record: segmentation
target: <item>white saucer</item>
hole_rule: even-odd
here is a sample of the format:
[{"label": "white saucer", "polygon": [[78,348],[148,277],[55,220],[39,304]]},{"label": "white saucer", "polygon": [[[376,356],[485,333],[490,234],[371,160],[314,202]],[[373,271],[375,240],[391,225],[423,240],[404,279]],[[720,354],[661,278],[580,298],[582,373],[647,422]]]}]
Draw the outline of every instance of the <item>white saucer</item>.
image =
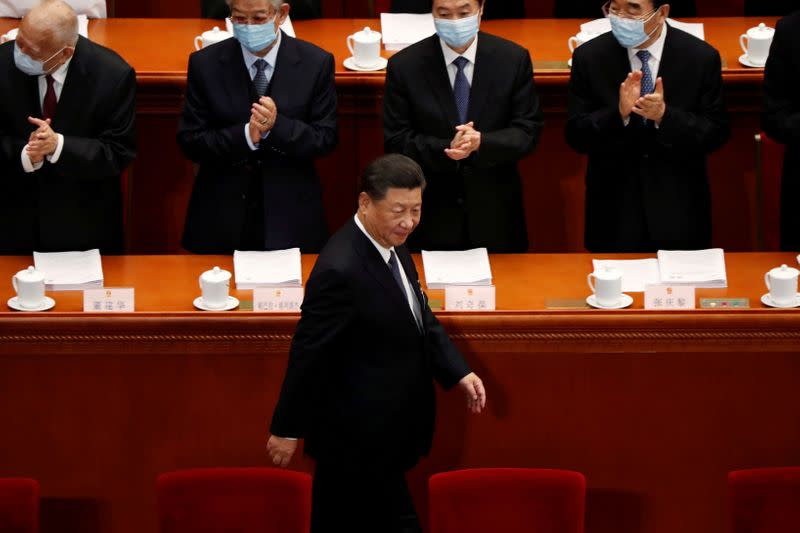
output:
[{"label": "white saucer", "polygon": [[28,308],[20,306],[18,302],[18,298],[15,296],[8,300],[7,304],[9,308],[17,311],[30,312],[39,312],[46,311],[53,308],[55,306],[55,302],[51,297],[45,296],[40,306],[33,308]]},{"label": "white saucer", "polygon": [[772,300],[769,293],[765,293],[761,298],[761,302],[765,305],[769,307],[778,308],[793,308],[800,307],[800,294],[796,294],[794,303],[790,304],[778,304]]},{"label": "white saucer", "polygon": [[617,304],[612,306],[602,306],[599,304],[597,302],[594,294],[586,298],[586,303],[594,308],[601,309],[622,309],[630,306],[633,302],[633,298],[627,294],[623,294]]},{"label": "white saucer", "polygon": [[233,310],[239,306],[239,300],[233,296],[229,296],[227,303],[224,307],[218,308],[210,308],[204,305],[202,296],[198,296],[193,302],[193,304],[197,309],[205,311],[217,312],[221,312]]},{"label": "white saucer", "polygon": [[567,62],[568,65],[571,69],[572,65],[572,58],[570,58]]},{"label": "white saucer", "polygon": [[762,64],[758,64],[751,62],[747,54],[743,54],[738,59],[739,63],[745,66],[753,68],[764,68],[766,63]]},{"label": "white saucer", "polygon": [[376,65],[370,68],[359,67],[355,64],[355,60],[352,56],[344,60],[344,65],[347,69],[355,71],[364,72],[379,71],[384,69],[387,67],[388,61],[386,58],[380,57]]}]

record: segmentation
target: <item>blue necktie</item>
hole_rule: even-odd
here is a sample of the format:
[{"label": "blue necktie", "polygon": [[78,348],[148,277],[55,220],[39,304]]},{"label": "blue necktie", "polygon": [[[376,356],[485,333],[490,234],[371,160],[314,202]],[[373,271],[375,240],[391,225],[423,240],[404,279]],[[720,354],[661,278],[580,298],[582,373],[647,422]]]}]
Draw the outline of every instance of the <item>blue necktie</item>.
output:
[{"label": "blue necktie", "polygon": [[268,82],[266,74],[266,70],[269,65],[266,61],[262,59],[258,59],[254,64],[257,70],[256,75],[253,80],[258,96],[265,96],[268,85]]},{"label": "blue necktie", "polygon": [[469,106],[470,86],[464,71],[464,69],[469,62],[467,58],[460,56],[453,61],[457,68],[457,71],[454,82],[453,90],[455,101],[459,116],[460,124],[465,124],[467,121],[467,114]]},{"label": "blue necktie", "polygon": [[[641,60],[642,64],[641,73],[642,71],[641,90],[640,94],[642,97],[654,93],[655,85],[651,70],[650,71],[649,60],[651,55],[649,51],[645,50],[639,50],[636,55]],[[647,118],[642,117],[643,122],[647,124]]]}]

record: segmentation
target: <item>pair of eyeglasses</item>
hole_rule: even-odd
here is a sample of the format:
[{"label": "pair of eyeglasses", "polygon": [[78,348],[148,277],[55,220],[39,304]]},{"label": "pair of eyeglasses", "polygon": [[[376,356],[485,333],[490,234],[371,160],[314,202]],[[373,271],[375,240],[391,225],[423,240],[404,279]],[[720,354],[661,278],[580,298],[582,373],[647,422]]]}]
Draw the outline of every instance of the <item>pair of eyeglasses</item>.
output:
[{"label": "pair of eyeglasses", "polygon": [[623,18],[638,20],[646,19],[658,10],[656,9],[644,14],[639,14],[621,10],[612,6],[612,0],[608,0],[602,7],[603,14],[606,18],[610,15]]}]

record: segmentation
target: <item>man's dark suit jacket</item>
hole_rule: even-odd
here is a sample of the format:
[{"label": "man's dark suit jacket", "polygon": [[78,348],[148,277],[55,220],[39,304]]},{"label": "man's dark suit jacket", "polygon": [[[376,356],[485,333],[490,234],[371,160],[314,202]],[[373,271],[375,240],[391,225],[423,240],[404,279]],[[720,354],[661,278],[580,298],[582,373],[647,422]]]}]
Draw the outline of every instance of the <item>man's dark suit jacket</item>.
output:
[{"label": "man's dark suit jacket", "polygon": [[[292,20],[299,20],[317,18],[321,16],[321,0],[290,0],[290,16]],[[221,19],[230,16],[230,8],[227,0],[201,0],[201,15],[205,18]]]},{"label": "man's dark suit jacket", "polygon": [[192,54],[189,60],[186,98],[177,136],[178,144],[189,159],[200,165],[187,213],[183,242],[184,248],[197,253],[230,253],[240,245],[245,217],[246,199],[251,179],[261,179],[263,184],[265,249],[281,249],[299,247],[305,252],[318,252],[328,235],[323,211],[321,187],[313,160],[332,151],[337,141],[336,99],[333,56],[312,44],[292,38],[283,33],[269,92],[277,107],[278,117],[267,139],[261,141],[256,152],[249,149],[243,127],[250,120],[251,104],[259,99],[245,63],[240,43],[232,38]]},{"label": "man's dark suit jacket", "polygon": [[425,194],[422,221],[412,245],[429,249],[456,249],[468,247],[487,247],[494,252],[526,252],[528,243],[518,161],[534,150],[542,131],[543,119],[533,80],[533,68],[528,51],[512,42],[481,32],[479,36],[467,121],[472,121],[482,136],[480,150],[458,163],[445,156],[444,149],[449,147],[459,123],[458,114],[439,38],[435,35],[405,49],[390,59],[386,77],[383,120],[386,152],[401,153],[417,161],[423,168],[428,184]]},{"label": "man's dark suit jacket", "polygon": [[122,203],[119,176],[135,157],[135,117],[136,83],[134,70],[114,52],[81,37],[78,41],[52,123],[53,130],[64,136],[63,150],[56,164],[45,161],[42,168],[30,174],[23,172],[21,153],[35,127],[28,122],[28,116],[42,117],[37,76],[27,76],[16,68],[13,57],[14,42],[0,45],[0,102],[4,103],[0,108],[0,173],[4,191],[0,198],[0,253],[27,255],[34,251],[63,251],[99,248],[103,254],[123,252]]},{"label": "man's dark suit jacket", "polygon": [[276,436],[305,438],[305,452],[320,462],[341,465],[358,464],[390,469],[409,469],[430,450],[435,414],[434,379],[446,389],[453,387],[471,371],[429,308],[419,285],[417,271],[405,246],[396,248],[396,252],[423,312],[424,332],[420,333],[406,297],[396,283],[386,262],[366,235],[351,220],[332,237],[321,253],[308,280],[300,319],[292,342],[288,367],[269,431]]},{"label": "man's dark suit jacket", "polygon": [[781,19],[778,23],[765,70],[764,85],[764,109],[762,117],[762,127],[770,137],[786,146],[781,192],[781,248],[785,250],[800,250],[800,211],[797,207],[797,201],[800,196],[800,90],[800,12]]},{"label": "man's dark suit jacket", "polygon": [[[604,0],[556,0],[555,5],[555,17],[560,18],[569,18],[596,19],[603,17],[602,8],[604,4]],[[670,17],[674,18],[689,17],[696,17],[696,0],[670,0]]]},{"label": "man's dark suit jacket", "polygon": [[[485,4],[483,19],[525,18],[525,12],[524,0],[491,0]],[[432,0],[392,0],[391,5],[391,12],[398,13],[427,13],[431,12],[432,6]]]},{"label": "man's dark suit jacket", "polygon": [[718,52],[709,45],[682,31],[669,27],[657,76],[663,77],[666,106],[666,113],[658,130],[651,121],[646,126],[639,115],[632,114],[629,125],[625,126],[618,110],[620,85],[631,70],[627,50],[619,45],[611,33],[605,34],[576,49],[569,88],[569,104],[566,138],[569,145],[579,152],[589,156],[586,183],[585,245],[592,252],[649,252],[653,248],[676,249],[697,249],[711,246],[710,194],[706,165],[706,156],[726,143],[730,133],[729,121],[722,95],[721,62]]}]

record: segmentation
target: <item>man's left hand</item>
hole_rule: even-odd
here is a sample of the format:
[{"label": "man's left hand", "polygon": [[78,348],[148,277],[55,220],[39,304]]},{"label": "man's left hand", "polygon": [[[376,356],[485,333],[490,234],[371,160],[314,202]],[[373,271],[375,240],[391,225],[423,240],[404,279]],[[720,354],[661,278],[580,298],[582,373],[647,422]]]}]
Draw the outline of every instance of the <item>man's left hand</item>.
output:
[{"label": "man's left hand", "polygon": [[664,95],[663,82],[660,76],[656,81],[655,92],[644,96],[638,99],[632,110],[636,114],[653,121],[659,126],[666,110]]},{"label": "man's left hand", "polygon": [[260,97],[259,102],[252,104],[251,115],[251,120],[255,122],[262,134],[267,132],[272,129],[277,118],[277,107],[273,99],[269,97]]},{"label": "man's left hand", "polygon": [[27,153],[29,158],[34,162],[42,161],[45,157],[53,154],[58,146],[58,135],[52,130],[49,120],[44,120],[33,117],[28,117],[28,121],[39,128],[32,133],[31,137],[28,143]]},{"label": "man's left hand", "polygon": [[459,381],[459,385],[464,392],[467,398],[467,406],[472,412],[476,414],[480,413],[485,406],[486,402],[486,393],[481,379],[474,373],[470,373]]}]

